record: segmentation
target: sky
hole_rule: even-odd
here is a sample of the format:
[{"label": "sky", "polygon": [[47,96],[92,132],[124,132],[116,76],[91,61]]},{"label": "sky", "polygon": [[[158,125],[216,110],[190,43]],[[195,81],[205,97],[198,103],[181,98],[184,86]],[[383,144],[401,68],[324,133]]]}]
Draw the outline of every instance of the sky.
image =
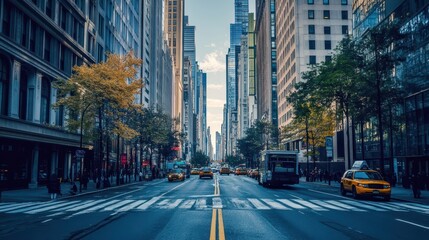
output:
[{"label": "sky", "polygon": [[[189,25],[195,26],[196,58],[201,69],[207,73],[207,126],[211,128],[212,143],[215,152],[215,145],[216,131],[221,132],[221,126],[223,119],[223,107],[226,100],[226,70],[225,59],[229,46],[229,30],[230,24],[234,22],[234,0],[185,0],[185,13],[188,17]],[[254,12],[254,0],[249,0],[249,12]]]}]

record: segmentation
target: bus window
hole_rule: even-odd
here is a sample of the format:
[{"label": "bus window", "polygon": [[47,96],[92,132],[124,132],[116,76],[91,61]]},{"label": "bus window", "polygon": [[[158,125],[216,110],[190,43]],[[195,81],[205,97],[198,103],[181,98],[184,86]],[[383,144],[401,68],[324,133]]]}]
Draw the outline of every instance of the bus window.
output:
[{"label": "bus window", "polygon": [[272,164],[274,165],[273,166],[272,171],[275,172],[294,173],[295,171],[295,164],[292,162],[276,162]]}]

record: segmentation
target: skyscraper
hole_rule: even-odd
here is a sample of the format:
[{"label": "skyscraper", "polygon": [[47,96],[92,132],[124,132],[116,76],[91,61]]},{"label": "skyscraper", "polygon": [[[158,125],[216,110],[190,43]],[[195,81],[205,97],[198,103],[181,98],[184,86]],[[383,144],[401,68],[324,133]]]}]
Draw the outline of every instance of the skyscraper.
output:
[{"label": "skyscraper", "polygon": [[[174,74],[173,101],[173,117],[182,121],[183,83],[182,85],[183,55],[183,24],[184,4],[184,0],[164,0],[164,30],[167,35],[168,44],[172,53],[174,65]],[[182,126],[182,122],[176,126],[176,130],[181,131]]]},{"label": "skyscraper", "polygon": [[237,74],[238,66],[238,56],[240,49],[242,35],[247,35],[248,25],[248,13],[249,9],[248,4],[248,0],[234,0],[235,12],[235,23],[230,24],[230,45],[226,59],[226,67],[227,71],[226,76],[226,104],[227,110],[226,123],[225,128],[226,126],[226,155],[236,155],[237,130],[237,123],[238,119],[237,112],[238,90],[238,78]]}]

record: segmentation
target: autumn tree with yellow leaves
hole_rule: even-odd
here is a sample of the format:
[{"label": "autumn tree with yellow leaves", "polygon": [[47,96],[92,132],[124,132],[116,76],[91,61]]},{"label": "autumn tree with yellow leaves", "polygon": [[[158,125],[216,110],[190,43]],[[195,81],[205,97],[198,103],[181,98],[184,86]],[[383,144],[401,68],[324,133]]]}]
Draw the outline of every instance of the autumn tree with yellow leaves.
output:
[{"label": "autumn tree with yellow leaves", "polygon": [[[59,91],[59,98],[54,107],[64,107],[68,117],[67,122],[67,128],[71,131],[76,131],[80,130],[81,136],[87,141],[94,141],[98,138],[100,141],[100,159],[103,159],[103,147],[105,143],[104,139],[109,140],[111,134],[127,139],[135,138],[139,133],[133,129],[128,125],[127,112],[132,111],[139,111],[143,106],[135,104],[135,95],[138,94],[142,87],[142,82],[137,73],[142,61],[134,56],[132,52],[130,52],[124,56],[114,54],[108,54],[106,61],[97,64],[74,66],[72,75],[68,80],[60,79],[56,81],[55,86]],[[93,131],[97,124],[98,126],[97,130]],[[107,149],[110,144],[106,144]]]}]

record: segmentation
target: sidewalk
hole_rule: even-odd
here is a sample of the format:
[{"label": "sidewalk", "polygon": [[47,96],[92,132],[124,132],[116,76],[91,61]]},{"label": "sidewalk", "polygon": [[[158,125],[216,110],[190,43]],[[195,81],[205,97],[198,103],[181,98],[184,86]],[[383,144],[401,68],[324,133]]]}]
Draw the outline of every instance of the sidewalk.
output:
[{"label": "sidewalk", "polygon": [[[25,189],[13,190],[5,191],[1,192],[0,202],[27,202],[46,201],[50,201],[50,195],[46,186],[45,185],[37,188],[31,189]],[[86,190],[83,189],[81,193],[79,191],[79,182],[76,182],[76,184],[78,191],[76,195],[71,195],[69,192],[72,185],[70,182],[61,183],[61,191],[62,195],[58,196],[57,199],[64,199],[69,198],[91,194],[98,192],[121,187],[132,184],[144,184],[145,180],[141,181],[137,178],[134,182],[134,176],[130,176],[130,182],[118,185],[116,185],[116,177],[110,178],[110,187],[104,188],[102,183],[99,189],[96,188],[96,183],[92,180],[89,181]]]},{"label": "sidewalk", "polygon": [[[391,199],[402,201],[413,202],[422,204],[429,205],[429,191],[425,190],[421,190],[421,198],[417,199],[413,197],[413,194],[412,189],[407,189],[402,187],[402,185],[397,185],[394,187],[392,187],[391,192]],[[327,182],[322,181],[322,182],[318,181],[312,182],[306,182],[306,178],[305,177],[301,177],[299,182],[310,184],[316,184],[334,188],[338,189],[338,195],[339,193],[340,183],[336,181],[331,181],[331,185],[329,186]]]}]

